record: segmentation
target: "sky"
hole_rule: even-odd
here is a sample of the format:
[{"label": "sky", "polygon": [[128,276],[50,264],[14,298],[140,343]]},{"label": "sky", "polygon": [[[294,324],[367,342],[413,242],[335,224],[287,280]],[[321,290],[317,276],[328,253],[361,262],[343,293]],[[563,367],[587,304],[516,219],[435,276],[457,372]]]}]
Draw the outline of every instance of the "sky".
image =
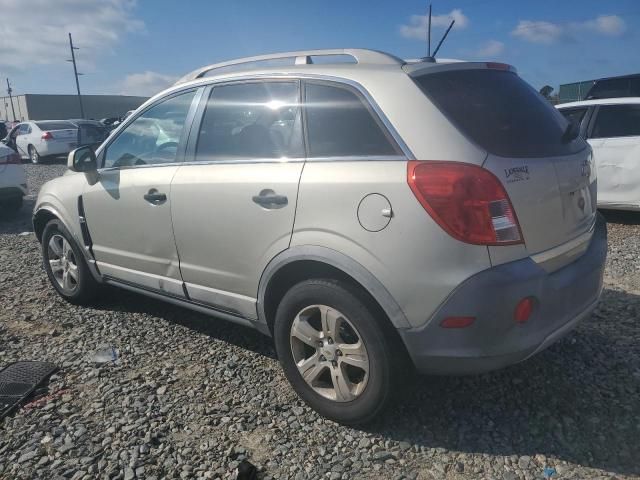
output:
[{"label": "sky", "polygon": [[[414,58],[426,55],[426,1],[294,0],[0,0],[0,95],[4,94],[6,77],[10,78],[14,93],[76,93],[69,50],[68,32],[72,33],[75,42],[82,94],[109,94],[151,95],[165,88],[186,73],[201,66],[233,58],[283,51],[323,48],[370,48],[386,51],[404,58]],[[457,21],[437,56],[448,58],[501,61],[514,65],[522,77],[538,89],[547,84],[557,89],[559,84],[621,74],[640,72],[640,0],[433,0],[433,47],[452,18]]]}]

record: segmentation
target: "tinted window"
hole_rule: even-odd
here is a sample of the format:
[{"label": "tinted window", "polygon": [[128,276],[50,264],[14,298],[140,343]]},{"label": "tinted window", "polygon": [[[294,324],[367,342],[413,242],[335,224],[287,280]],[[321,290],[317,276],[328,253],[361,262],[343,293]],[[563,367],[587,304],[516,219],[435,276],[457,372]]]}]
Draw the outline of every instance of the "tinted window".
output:
[{"label": "tinted window", "polygon": [[581,125],[586,113],[589,108],[568,108],[559,110],[564,117],[571,123],[575,124],[579,129]]},{"label": "tinted window", "polygon": [[41,121],[43,122],[34,122],[40,130],[56,130],[71,129],[75,129],[76,127],[75,125],[69,122]]},{"label": "tinted window", "polygon": [[28,133],[29,132],[29,128],[28,124],[20,124],[18,128],[18,135],[23,135]]},{"label": "tinted window", "polygon": [[349,89],[337,86],[323,84],[307,83],[305,89],[305,104],[307,123],[307,130],[309,153],[311,157],[362,156],[388,156],[400,154],[379,124],[362,98]]},{"label": "tinted window", "polygon": [[181,137],[184,124],[195,93],[191,91],[171,98],[151,107],[127,126],[107,148],[104,160],[103,167],[118,167],[151,164],[171,163],[176,161],[177,148]]},{"label": "tinted window", "polygon": [[513,72],[489,69],[477,69],[475,70],[459,70],[428,74],[416,79],[418,84],[434,103],[464,134],[481,147],[491,153],[506,157],[536,157],[560,155],[576,152],[584,148],[584,140],[578,139],[565,143],[562,139],[568,123],[556,109],[543,97]]},{"label": "tinted window", "polygon": [[585,98],[589,99],[624,97],[629,95],[630,79],[628,78],[612,78],[614,79],[597,80]]},{"label": "tinted window", "polygon": [[214,87],[208,100],[200,129],[196,150],[196,161],[264,159],[302,157],[302,148],[298,82],[253,82],[240,84],[226,85]]},{"label": "tinted window", "polygon": [[603,138],[633,136],[640,136],[640,105],[608,105],[606,106],[601,106],[598,112],[591,136],[593,138]]}]

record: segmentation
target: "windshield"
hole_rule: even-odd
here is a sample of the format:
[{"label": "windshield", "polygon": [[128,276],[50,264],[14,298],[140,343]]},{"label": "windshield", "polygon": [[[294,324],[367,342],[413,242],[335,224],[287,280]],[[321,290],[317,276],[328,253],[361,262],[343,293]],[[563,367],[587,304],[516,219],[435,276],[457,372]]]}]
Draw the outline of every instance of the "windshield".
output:
[{"label": "windshield", "polygon": [[416,78],[416,82],[437,107],[468,137],[482,148],[495,155],[507,157],[535,157],[564,155],[574,153],[583,149],[585,145],[581,138],[567,142],[562,140],[568,123],[549,102],[513,72],[489,69],[475,69],[471,70],[458,70],[427,74]]}]

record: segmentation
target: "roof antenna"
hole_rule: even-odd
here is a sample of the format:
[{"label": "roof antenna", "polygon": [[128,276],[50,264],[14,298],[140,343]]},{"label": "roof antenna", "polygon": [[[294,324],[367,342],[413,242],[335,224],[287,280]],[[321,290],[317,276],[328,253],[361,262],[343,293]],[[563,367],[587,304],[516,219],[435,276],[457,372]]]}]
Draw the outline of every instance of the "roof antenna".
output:
[{"label": "roof antenna", "polygon": [[428,46],[427,57],[431,57],[431,30],[432,10],[432,4],[429,4],[428,24],[427,33],[427,40]]},{"label": "roof antenna", "polygon": [[433,53],[433,57],[435,60],[435,57],[445,39],[453,26],[455,22],[454,18],[451,23],[445,32],[443,36]]}]

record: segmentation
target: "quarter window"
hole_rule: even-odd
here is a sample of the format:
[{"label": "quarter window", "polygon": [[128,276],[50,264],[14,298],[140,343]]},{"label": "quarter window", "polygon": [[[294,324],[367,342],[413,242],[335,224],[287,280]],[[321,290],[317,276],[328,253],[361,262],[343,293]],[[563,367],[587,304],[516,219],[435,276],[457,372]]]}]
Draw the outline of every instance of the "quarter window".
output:
[{"label": "quarter window", "polygon": [[190,91],[170,98],[150,108],[128,125],[106,149],[103,166],[107,168],[112,167],[125,167],[172,163],[176,161],[177,152],[186,118],[196,91]]},{"label": "quarter window", "polygon": [[305,87],[305,103],[309,157],[373,156],[392,156],[400,154],[369,108],[361,97],[350,89],[339,86],[308,82]]},{"label": "quarter window", "polygon": [[593,138],[605,138],[635,136],[640,136],[640,105],[606,105],[600,107],[595,122],[591,136]]},{"label": "quarter window", "polygon": [[198,136],[195,160],[204,162],[211,161],[238,161],[256,159],[279,159],[303,157],[298,82],[274,82],[252,82],[217,86],[213,88],[207,103]]}]

